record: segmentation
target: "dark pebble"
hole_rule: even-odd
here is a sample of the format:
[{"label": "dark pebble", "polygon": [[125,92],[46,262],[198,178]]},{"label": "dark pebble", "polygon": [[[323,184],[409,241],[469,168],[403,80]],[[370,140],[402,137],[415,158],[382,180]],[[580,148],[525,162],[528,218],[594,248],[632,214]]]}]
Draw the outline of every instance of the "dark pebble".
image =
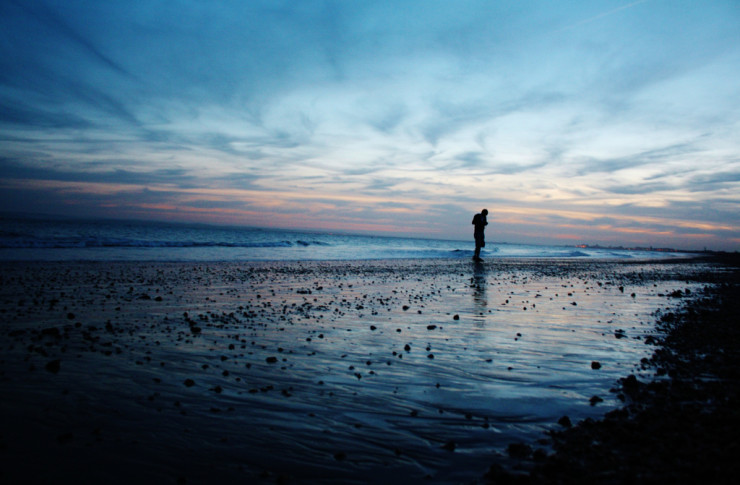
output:
[{"label": "dark pebble", "polygon": [[456,447],[456,443],[454,441],[450,440],[449,440],[441,447],[444,449],[451,452],[455,451]]},{"label": "dark pebble", "polygon": [[558,424],[559,424],[564,427],[568,428],[572,426],[572,423],[569,417],[567,416],[563,416],[558,420]]},{"label": "dark pebble", "polygon": [[517,459],[527,459],[532,455],[533,451],[532,447],[526,444],[522,443],[512,443],[507,447],[507,451],[510,457]]},{"label": "dark pebble", "polygon": [[45,369],[50,372],[54,374],[58,373],[60,371],[60,367],[61,361],[57,359],[49,362],[46,364]]}]

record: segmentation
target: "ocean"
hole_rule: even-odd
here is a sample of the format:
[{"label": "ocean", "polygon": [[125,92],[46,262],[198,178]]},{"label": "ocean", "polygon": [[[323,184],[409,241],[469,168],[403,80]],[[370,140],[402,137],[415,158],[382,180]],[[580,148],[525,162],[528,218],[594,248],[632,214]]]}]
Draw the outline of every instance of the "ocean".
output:
[{"label": "ocean", "polygon": [[[449,258],[472,258],[474,246],[471,229],[470,240],[452,240],[348,234],[158,222],[111,220],[39,219],[6,217],[0,219],[0,260],[89,261],[267,261],[364,260]],[[499,243],[489,241],[481,256],[485,258],[531,258],[635,260],[677,258],[686,257],[687,253],[569,246],[551,246]],[[495,240],[495,233],[491,230],[488,237]]]}]

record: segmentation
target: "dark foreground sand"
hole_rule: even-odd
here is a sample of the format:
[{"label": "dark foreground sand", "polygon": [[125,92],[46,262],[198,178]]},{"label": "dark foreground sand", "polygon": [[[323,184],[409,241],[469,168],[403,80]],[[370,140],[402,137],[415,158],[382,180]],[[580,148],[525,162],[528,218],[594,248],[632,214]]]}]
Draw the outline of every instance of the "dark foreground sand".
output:
[{"label": "dark foreground sand", "polygon": [[[248,483],[258,482],[373,483],[519,481],[626,481],[650,476],[637,465],[670,454],[676,442],[682,456],[700,456],[703,464],[713,463],[708,457],[734,453],[736,414],[716,415],[715,409],[729,409],[731,369],[723,359],[736,355],[725,319],[715,319],[723,353],[711,338],[678,338],[681,315],[696,317],[717,306],[714,293],[737,294],[728,265],[706,262],[646,262],[500,261],[477,265],[464,260],[328,263],[2,263],[0,309],[0,481],[7,483]],[[647,451],[632,429],[663,436],[663,423],[672,434],[666,448]],[[705,421],[718,418],[723,436],[697,449]],[[701,343],[702,371],[684,381],[677,379],[699,367],[679,364]],[[579,426],[552,435],[558,453],[545,460],[552,447],[545,431],[563,429],[564,417]],[[730,464],[717,460],[715,479],[723,476]],[[694,470],[671,466],[676,479]],[[602,460],[581,465],[581,457],[591,454]],[[610,392],[620,379],[629,376],[619,392]],[[649,358],[664,339],[666,348]],[[592,433],[604,426],[605,438]],[[644,397],[657,398],[657,408]]]}]

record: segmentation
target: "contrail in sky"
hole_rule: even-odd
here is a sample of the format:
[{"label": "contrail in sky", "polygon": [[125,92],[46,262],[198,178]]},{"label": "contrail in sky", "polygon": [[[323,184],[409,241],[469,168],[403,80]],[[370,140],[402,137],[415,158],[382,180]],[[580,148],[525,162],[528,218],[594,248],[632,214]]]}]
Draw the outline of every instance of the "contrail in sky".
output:
[{"label": "contrail in sky", "polygon": [[570,30],[576,27],[592,22],[610,15],[622,10],[647,2],[649,0],[639,0],[608,11],[586,19],[580,21],[571,25],[559,29],[555,32],[560,32]]}]

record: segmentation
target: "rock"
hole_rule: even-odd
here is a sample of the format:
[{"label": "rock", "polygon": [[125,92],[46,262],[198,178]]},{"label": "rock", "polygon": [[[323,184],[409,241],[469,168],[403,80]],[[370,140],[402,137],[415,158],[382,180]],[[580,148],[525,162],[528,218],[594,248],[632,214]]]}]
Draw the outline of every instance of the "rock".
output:
[{"label": "rock", "polygon": [[267,363],[277,363],[278,361],[277,357],[271,356],[265,359]]},{"label": "rock", "polygon": [[428,331],[429,330],[433,330],[437,328],[437,326],[432,324],[431,324],[427,326]]},{"label": "rock", "polygon": [[50,327],[42,330],[41,333],[42,335],[56,338],[60,338],[61,337],[61,333],[59,329],[55,327]]},{"label": "rock", "polygon": [[563,416],[558,420],[558,424],[559,424],[564,427],[569,428],[572,426],[572,423],[569,417],[567,416]]},{"label": "rock", "polygon": [[592,361],[591,366],[592,369],[597,370],[601,368],[601,364],[597,361]]},{"label": "rock", "polygon": [[455,451],[456,447],[456,443],[454,441],[450,440],[449,440],[441,447],[444,449],[451,452]]},{"label": "rock", "polygon": [[627,394],[632,394],[638,390],[639,383],[635,375],[633,373],[627,377],[620,380],[622,387]]},{"label": "rock", "polygon": [[460,318],[458,314],[456,314],[453,316],[453,320],[459,320]]},{"label": "rock", "polygon": [[507,451],[510,457],[517,459],[526,459],[531,456],[533,451],[532,447],[524,443],[512,443],[507,447]]},{"label": "rock", "polygon": [[54,374],[58,373],[60,370],[60,364],[61,362],[58,358],[57,360],[53,360],[47,363],[45,367],[46,370]]},{"label": "rock", "polygon": [[195,385],[195,384],[194,380],[188,378],[184,381],[184,385],[187,387],[191,387]]},{"label": "rock", "polygon": [[589,400],[589,401],[593,407],[595,405],[598,403],[603,402],[603,399],[598,396],[594,395]]}]

